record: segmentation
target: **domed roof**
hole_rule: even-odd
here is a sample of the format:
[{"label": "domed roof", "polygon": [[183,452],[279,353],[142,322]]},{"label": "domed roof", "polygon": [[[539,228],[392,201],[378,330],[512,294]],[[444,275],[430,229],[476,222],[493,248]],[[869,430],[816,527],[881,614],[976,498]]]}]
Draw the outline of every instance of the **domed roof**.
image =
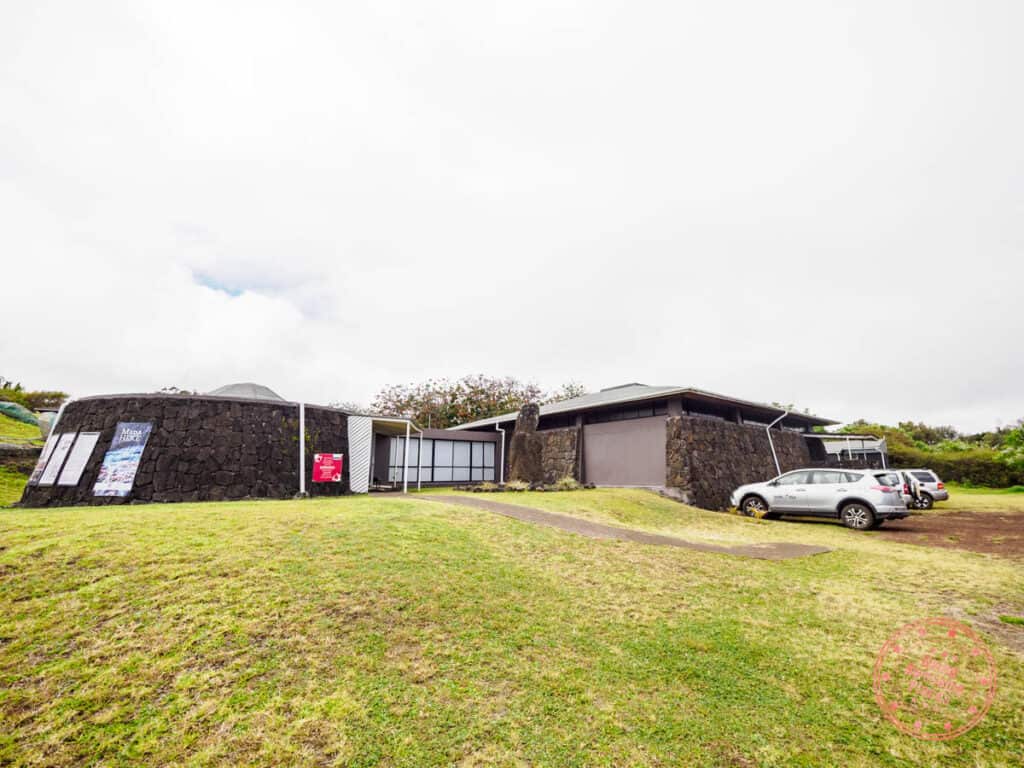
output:
[{"label": "domed roof", "polygon": [[250,382],[244,382],[225,385],[206,394],[214,396],[247,399],[254,399],[280,401],[285,401],[283,398],[266,386]]}]

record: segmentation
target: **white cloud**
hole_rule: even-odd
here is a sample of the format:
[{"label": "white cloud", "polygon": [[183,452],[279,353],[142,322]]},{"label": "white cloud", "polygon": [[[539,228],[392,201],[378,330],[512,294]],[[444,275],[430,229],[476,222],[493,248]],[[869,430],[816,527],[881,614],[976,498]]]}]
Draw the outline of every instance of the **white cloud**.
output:
[{"label": "white cloud", "polygon": [[0,30],[0,202],[5,284],[28,287],[5,291],[1,374],[79,394],[174,385],[207,389],[235,380],[260,380],[292,398],[366,400],[387,382],[483,371],[535,379],[549,387],[572,377],[596,388],[626,381],[689,384],[761,400],[792,401],[835,418],[924,419],[978,430],[1023,415],[1020,299],[1024,243],[1024,107],[1016,96],[1024,57],[1012,35],[1024,16],[1019,4],[944,2],[924,14],[910,2],[862,4],[848,10],[806,1],[778,4],[458,3],[438,8],[418,4],[152,3],[34,4],[6,11]]}]

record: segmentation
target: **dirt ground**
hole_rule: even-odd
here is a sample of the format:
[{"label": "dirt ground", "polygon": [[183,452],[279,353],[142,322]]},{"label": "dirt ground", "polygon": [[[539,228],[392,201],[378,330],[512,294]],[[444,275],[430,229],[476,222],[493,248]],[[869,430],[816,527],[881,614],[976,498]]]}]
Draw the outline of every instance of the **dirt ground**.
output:
[{"label": "dirt ground", "polygon": [[917,514],[902,520],[887,522],[879,530],[878,536],[900,542],[1024,558],[1024,513],[980,513],[966,511],[946,514]]}]

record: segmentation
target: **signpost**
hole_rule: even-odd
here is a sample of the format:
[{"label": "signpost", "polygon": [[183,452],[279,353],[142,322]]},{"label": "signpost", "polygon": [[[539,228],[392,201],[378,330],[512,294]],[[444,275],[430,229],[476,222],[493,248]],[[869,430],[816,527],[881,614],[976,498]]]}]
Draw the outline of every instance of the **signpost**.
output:
[{"label": "signpost", "polygon": [[314,453],[313,474],[313,482],[318,483],[329,482],[340,483],[342,479],[343,454],[337,453]]}]

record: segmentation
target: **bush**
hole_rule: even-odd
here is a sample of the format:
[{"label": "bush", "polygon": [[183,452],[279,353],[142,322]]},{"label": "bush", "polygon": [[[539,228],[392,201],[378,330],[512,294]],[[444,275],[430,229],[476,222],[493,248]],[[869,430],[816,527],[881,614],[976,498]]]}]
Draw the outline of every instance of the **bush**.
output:
[{"label": "bush", "polygon": [[571,476],[564,476],[551,486],[551,489],[559,491],[565,491],[578,490],[582,487],[578,481]]},{"label": "bush", "polygon": [[505,491],[518,492],[529,490],[530,486],[528,483],[521,481],[511,481],[505,484]]},{"label": "bush", "polygon": [[890,445],[890,463],[895,467],[922,467],[935,471],[943,481],[993,487],[1006,487],[1024,484],[1024,471],[1010,465],[1002,460],[998,452],[990,448],[980,446],[952,452],[926,451],[913,447]]}]

